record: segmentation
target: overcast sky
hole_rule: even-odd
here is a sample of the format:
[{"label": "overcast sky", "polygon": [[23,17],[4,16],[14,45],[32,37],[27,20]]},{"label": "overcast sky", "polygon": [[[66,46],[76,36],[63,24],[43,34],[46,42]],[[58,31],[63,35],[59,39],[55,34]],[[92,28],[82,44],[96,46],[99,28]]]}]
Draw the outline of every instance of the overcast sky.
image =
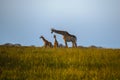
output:
[{"label": "overcast sky", "polygon": [[[43,44],[42,40],[38,38],[42,35],[47,39],[53,43],[54,42],[53,35],[52,33],[51,35],[50,29],[53,28],[60,30],[65,30],[72,34],[73,34],[77,36],[77,44],[83,46],[88,46],[93,45],[111,48],[120,48],[120,0],[0,0],[0,44],[9,43],[19,43],[23,45],[28,45],[42,46]],[[57,39],[59,43],[64,44],[64,42],[61,35],[57,35]],[[71,43],[69,43],[69,46],[71,46]]]}]

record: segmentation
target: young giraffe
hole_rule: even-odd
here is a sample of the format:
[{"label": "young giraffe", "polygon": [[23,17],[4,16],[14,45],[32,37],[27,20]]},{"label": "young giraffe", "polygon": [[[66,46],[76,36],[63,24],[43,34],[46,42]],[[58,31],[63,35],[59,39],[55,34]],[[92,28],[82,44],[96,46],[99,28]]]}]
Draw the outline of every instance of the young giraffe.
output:
[{"label": "young giraffe", "polygon": [[76,40],[77,42],[77,40],[76,36],[70,34],[66,31],[59,30],[53,29],[51,29],[51,33],[56,32],[54,33],[61,34],[62,35],[65,43],[66,47],[68,47],[67,42],[72,42],[72,47],[77,47]]},{"label": "young giraffe", "polygon": [[58,47],[58,42],[56,38],[56,35],[54,35],[54,46],[55,48]]},{"label": "young giraffe", "polygon": [[40,37],[44,42],[45,49],[47,47],[52,47],[52,43],[47,40],[42,36]]}]

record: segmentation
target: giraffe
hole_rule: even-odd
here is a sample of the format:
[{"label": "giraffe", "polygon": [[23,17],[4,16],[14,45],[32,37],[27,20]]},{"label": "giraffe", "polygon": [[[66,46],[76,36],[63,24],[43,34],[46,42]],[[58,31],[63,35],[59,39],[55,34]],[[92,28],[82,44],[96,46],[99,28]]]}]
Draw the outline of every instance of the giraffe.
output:
[{"label": "giraffe", "polygon": [[72,47],[77,47],[76,40],[77,42],[77,39],[75,35],[72,35],[70,34],[66,31],[58,30],[54,29],[51,29],[51,33],[55,32],[53,33],[61,34],[63,37],[65,44],[66,47],[68,47],[67,42],[72,42]]},{"label": "giraffe", "polygon": [[56,35],[54,35],[54,46],[55,48],[58,47],[58,42],[56,38]]},{"label": "giraffe", "polygon": [[42,36],[40,37],[44,42],[45,49],[47,47],[52,47],[52,43],[47,40]]}]

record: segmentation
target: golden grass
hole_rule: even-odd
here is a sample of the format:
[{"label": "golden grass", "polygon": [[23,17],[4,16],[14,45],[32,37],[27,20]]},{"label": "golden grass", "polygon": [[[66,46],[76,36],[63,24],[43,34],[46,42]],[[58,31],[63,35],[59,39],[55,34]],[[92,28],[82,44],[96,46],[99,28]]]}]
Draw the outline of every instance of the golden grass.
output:
[{"label": "golden grass", "polygon": [[3,46],[1,47],[0,48],[0,68],[2,72],[0,75],[0,80],[120,80],[120,49],[106,49],[88,48],[48,48],[30,47],[7,47]]}]

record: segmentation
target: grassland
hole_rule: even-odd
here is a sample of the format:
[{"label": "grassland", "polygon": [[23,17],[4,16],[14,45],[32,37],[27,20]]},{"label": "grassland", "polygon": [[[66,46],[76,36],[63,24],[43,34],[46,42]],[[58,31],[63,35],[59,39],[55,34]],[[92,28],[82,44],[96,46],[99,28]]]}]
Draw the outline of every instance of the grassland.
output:
[{"label": "grassland", "polygon": [[48,48],[30,47],[7,47],[1,46],[0,49],[0,80],[120,80],[120,49],[106,49],[88,48]]}]

